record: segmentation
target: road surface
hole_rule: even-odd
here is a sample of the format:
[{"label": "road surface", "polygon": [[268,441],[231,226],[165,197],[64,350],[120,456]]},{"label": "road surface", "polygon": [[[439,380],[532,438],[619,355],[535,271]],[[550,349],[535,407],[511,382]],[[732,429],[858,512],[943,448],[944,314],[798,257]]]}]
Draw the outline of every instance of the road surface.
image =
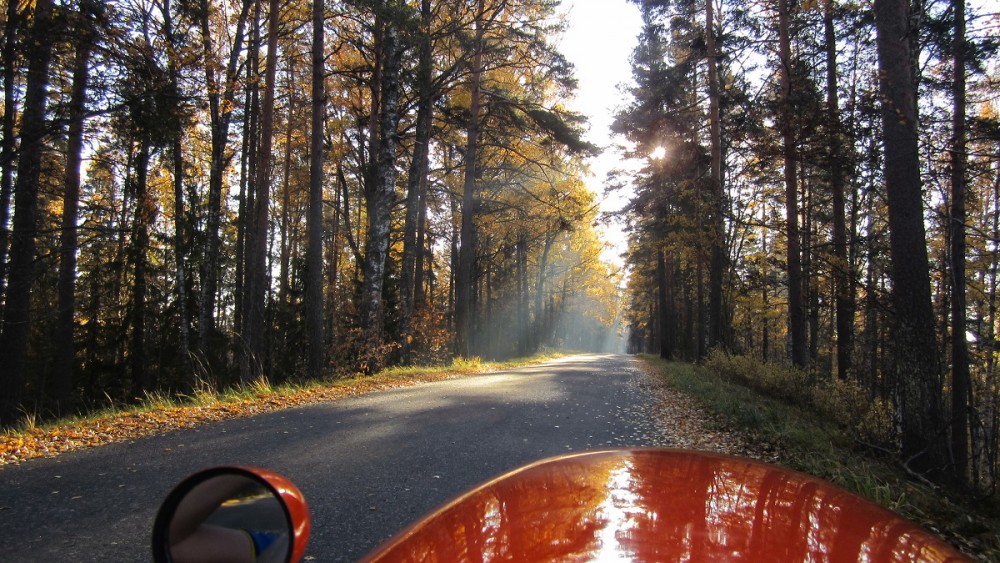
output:
[{"label": "road surface", "polygon": [[349,561],[357,559],[412,521],[470,487],[526,463],[557,454],[614,446],[652,445],[657,431],[645,412],[651,399],[644,376],[630,356],[574,356],[514,370],[433,383],[205,425],[199,428],[32,461],[0,470],[0,561],[148,561],[150,532],[157,507],[173,485],[195,470],[214,465],[238,464],[271,468],[296,482],[308,500],[313,521],[307,561]]}]

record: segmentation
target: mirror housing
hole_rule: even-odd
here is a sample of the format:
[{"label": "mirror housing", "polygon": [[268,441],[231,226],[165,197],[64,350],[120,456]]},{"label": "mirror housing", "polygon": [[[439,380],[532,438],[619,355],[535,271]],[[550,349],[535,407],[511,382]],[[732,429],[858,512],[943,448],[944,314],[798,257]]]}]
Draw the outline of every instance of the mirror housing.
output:
[{"label": "mirror housing", "polygon": [[304,554],[310,531],[310,517],[304,496],[292,482],[277,473],[258,468],[231,466],[211,468],[191,475],[174,488],[161,505],[154,524],[152,541],[153,559],[156,563],[205,563],[227,561],[298,562]]}]

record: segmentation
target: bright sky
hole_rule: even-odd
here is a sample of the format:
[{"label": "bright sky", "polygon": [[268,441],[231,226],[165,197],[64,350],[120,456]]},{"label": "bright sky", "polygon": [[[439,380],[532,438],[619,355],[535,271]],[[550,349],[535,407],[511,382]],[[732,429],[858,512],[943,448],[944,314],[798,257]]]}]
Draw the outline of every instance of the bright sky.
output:
[{"label": "bright sky", "polygon": [[[620,210],[626,196],[607,198],[603,196],[605,179],[609,171],[620,165],[620,157],[610,146],[612,142],[610,127],[615,112],[626,97],[618,87],[631,81],[630,58],[642,26],[638,7],[625,0],[565,0],[563,5],[569,16],[569,25],[559,50],[575,65],[579,86],[576,98],[570,105],[575,110],[589,117],[590,127],[587,140],[601,147],[609,147],[602,155],[589,161],[593,176],[587,179],[587,185],[600,198],[602,211]],[[606,260],[621,264],[620,254],[625,251],[624,233],[619,229],[610,228],[606,234],[606,239],[613,247],[604,254]]]}]

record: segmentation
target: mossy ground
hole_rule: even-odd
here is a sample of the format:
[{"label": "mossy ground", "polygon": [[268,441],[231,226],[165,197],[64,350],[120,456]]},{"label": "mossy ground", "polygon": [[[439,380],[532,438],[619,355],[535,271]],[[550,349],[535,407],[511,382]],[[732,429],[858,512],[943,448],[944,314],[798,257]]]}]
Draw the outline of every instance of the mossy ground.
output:
[{"label": "mossy ground", "polygon": [[938,533],[965,552],[986,561],[1000,561],[1000,510],[996,497],[984,498],[929,486],[910,477],[894,457],[863,445],[851,435],[851,431],[821,415],[811,406],[803,407],[787,399],[779,399],[702,367],[683,362],[668,362],[652,356],[643,356],[643,360],[670,386],[693,397],[722,424],[743,433],[762,457],[788,467],[826,479],[892,510]]}]

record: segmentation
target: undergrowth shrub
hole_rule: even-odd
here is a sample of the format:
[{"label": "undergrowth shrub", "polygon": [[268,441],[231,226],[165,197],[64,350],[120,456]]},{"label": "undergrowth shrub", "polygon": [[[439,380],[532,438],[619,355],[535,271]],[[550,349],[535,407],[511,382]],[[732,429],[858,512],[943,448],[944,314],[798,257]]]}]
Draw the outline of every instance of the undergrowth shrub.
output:
[{"label": "undergrowth shrub", "polygon": [[371,375],[380,371],[390,364],[390,360],[394,357],[400,347],[399,343],[395,341],[386,341],[378,339],[371,340],[365,337],[360,327],[351,327],[340,336],[340,354],[334,354],[330,359],[338,365],[340,373],[354,375]]},{"label": "undergrowth shrub", "polygon": [[705,363],[707,369],[728,380],[737,382],[773,397],[788,401],[799,402],[809,394],[808,373],[777,364],[761,362],[747,356],[730,355],[719,351],[713,351]]},{"label": "undergrowth shrub", "polygon": [[453,339],[453,333],[448,330],[443,313],[435,309],[419,308],[414,312],[411,324],[411,356],[410,360],[413,365],[445,365],[451,357],[451,343]]},{"label": "undergrowth shrub", "polygon": [[894,423],[896,416],[894,406],[890,403],[881,399],[869,402],[869,407],[860,420],[856,428],[859,434],[859,438],[870,444],[877,445],[887,449],[892,448],[895,441]]},{"label": "undergrowth shrub", "polygon": [[866,391],[854,382],[835,379],[818,380],[806,390],[808,401],[819,413],[830,419],[835,420],[848,427],[858,423],[866,414],[870,406]]},{"label": "undergrowth shrub", "polygon": [[732,355],[719,351],[712,351],[705,363],[705,368],[726,380],[735,382],[777,399],[806,407],[820,416],[854,432],[861,440],[886,447],[893,442],[892,407],[883,401],[871,399],[865,389],[854,381],[844,381],[834,378],[822,377],[815,373],[785,365],[773,363],[765,363],[751,357]]}]

